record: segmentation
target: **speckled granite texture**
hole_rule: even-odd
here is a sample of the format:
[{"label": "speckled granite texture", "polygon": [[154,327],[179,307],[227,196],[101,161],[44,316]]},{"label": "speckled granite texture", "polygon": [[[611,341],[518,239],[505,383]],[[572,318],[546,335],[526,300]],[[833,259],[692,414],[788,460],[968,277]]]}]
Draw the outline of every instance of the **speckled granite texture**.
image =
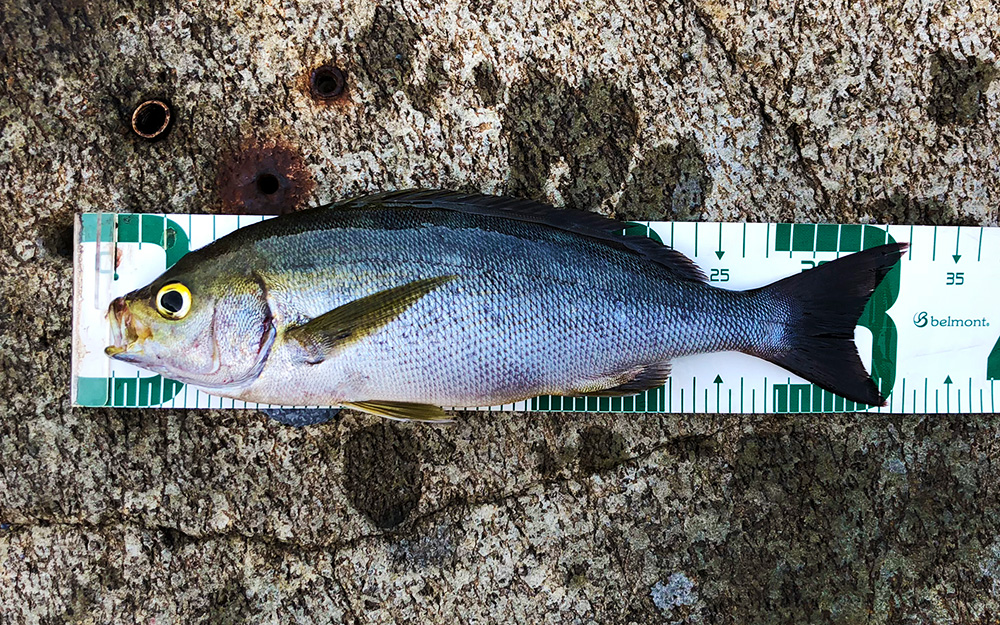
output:
[{"label": "speckled granite texture", "polygon": [[[0,624],[111,623],[995,623],[1000,613],[1000,423],[995,416],[671,416],[466,415],[450,428],[392,424],[346,412],[330,423],[296,430],[253,412],[70,409],[69,402],[71,223],[75,210],[221,212],[245,202],[262,212],[315,204],[359,193],[415,186],[506,192],[624,218],[998,224],[1000,7],[986,0],[927,2],[532,1],[350,2],[74,2],[3,2],[0,11],[0,612]],[[150,144],[130,133],[132,108],[153,95],[172,102],[176,122],[165,139]],[[343,97],[320,103],[308,94],[309,73],[326,62],[347,72]],[[284,205],[246,185],[262,167],[277,178]]]}]

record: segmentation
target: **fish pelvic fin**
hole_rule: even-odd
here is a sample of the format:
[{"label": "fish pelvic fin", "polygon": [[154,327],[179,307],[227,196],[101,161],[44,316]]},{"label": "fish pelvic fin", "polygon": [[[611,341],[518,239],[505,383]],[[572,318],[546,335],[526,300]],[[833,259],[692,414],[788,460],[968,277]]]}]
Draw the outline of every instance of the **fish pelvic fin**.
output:
[{"label": "fish pelvic fin", "polygon": [[635,395],[653,388],[661,387],[670,375],[671,366],[669,362],[658,362],[648,365],[644,365],[597,380],[586,382],[567,396],[578,396],[583,395],[605,397],[619,397]]},{"label": "fish pelvic fin", "polygon": [[454,422],[440,406],[426,404],[386,401],[360,401],[356,402],[343,402],[342,406],[397,421],[416,421],[440,423],[449,423]]},{"label": "fish pelvic fin", "polygon": [[835,394],[855,402],[878,406],[886,405],[885,399],[864,367],[853,339],[856,325],[868,301],[876,288],[898,261],[908,246],[905,242],[872,248],[843,257],[781,280],[752,293],[765,298],[770,305],[786,310],[788,317],[786,329],[777,344],[751,347],[743,351],[774,363]]},{"label": "fish pelvic fin", "polygon": [[285,336],[302,344],[308,355],[308,360],[312,365],[324,361],[331,351],[369,335],[391,322],[427,294],[457,277],[454,274],[418,280],[369,295],[340,306],[305,323],[286,330]]}]

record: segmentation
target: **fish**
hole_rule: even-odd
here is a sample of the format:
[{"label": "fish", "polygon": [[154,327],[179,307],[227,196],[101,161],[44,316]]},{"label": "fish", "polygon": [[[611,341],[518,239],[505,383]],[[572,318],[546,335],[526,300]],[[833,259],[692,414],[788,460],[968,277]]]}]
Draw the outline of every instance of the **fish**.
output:
[{"label": "fish", "polygon": [[589,212],[556,208],[531,200],[447,191],[411,190],[360,197],[277,217],[239,229],[187,255],[146,286],[113,300],[108,311],[112,340],[107,355],[225,397],[257,403],[308,406],[340,405],[391,419],[427,421],[449,420],[444,408],[502,405],[541,395],[582,396],[630,396],[664,385],[675,359],[704,352],[737,351],[767,360],[833,393],[862,405],[884,405],[885,399],[864,367],[853,339],[855,327],[870,296],[905,251],[906,243],[883,245],[848,255],[758,288],[741,291],[713,287],[698,266],[680,252],[646,237],[623,237],[624,223]]}]

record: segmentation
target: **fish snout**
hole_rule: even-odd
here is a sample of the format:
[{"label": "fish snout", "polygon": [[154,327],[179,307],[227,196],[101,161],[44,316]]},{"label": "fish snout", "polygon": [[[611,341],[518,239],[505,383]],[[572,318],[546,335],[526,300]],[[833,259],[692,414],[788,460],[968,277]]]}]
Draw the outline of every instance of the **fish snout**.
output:
[{"label": "fish snout", "polygon": [[119,297],[112,301],[109,307],[107,315],[111,329],[111,338],[112,344],[105,349],[105,353],[109,356],[125,360],[130,360],[129,356],[133,355],[141,334],[143,339],[148,338],[149,332],[144,328],[136,327],[139,325],[123,298]]}]

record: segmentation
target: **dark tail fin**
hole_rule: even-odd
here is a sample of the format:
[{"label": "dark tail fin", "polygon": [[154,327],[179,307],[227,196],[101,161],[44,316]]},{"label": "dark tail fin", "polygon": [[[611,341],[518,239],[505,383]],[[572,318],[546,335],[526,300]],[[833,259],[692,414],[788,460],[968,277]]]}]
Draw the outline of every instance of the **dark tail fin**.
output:
[{"label": "dark tail fin", "polygon": [[885,401],[863,365],[853,340],[855,327],[873,291],[898,261],[908,244],[885,245],[855,253],[779,281],[756,291],[772,305],[776,305],[788,312],[788,325],[780,344],[753,351],[753,355],[766,359],[834,393],[852,401],[872,405],[884,405]]}]

